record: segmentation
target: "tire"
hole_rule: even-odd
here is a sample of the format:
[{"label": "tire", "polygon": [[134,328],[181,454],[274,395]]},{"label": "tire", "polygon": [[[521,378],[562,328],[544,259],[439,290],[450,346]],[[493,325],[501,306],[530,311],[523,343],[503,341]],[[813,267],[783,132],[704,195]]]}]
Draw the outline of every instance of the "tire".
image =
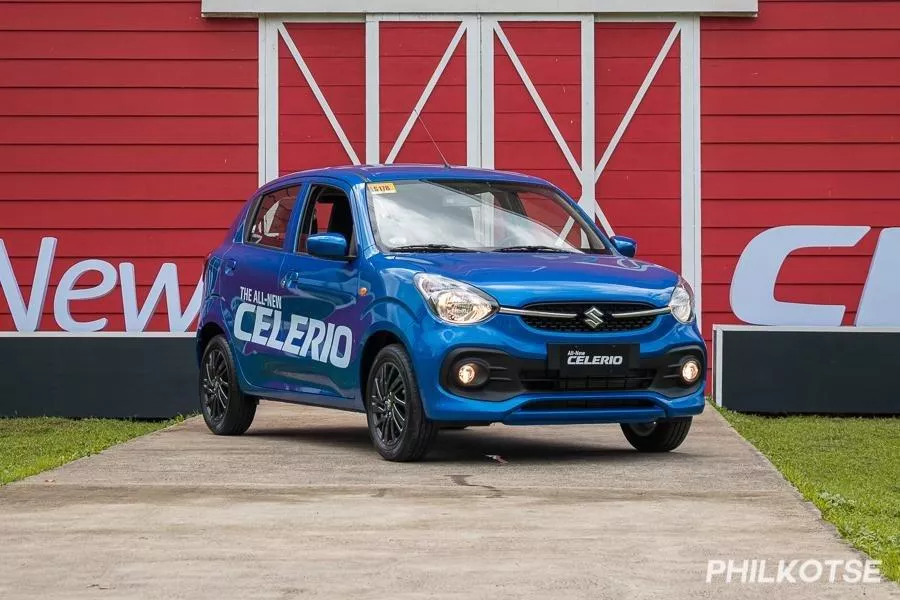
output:
[{"label": "tire", "polygon": [[200,367],[199,388],[201,411],[207,426],[216,435],[241,435],[250,427],[255,415],[257,403],[256,399],[246,395],[241,391],[238,383],[234,361],[229,345],[222,335],[218,335],[210,341],[204,351]]},{"label": "tire", "polygon": [[687,436],[692,423],[692,417],[686,417],[647,423],[625,423],[621,424],[622,431],[629,442],[636,450],[643,452],[669,452],[680,446]]},{"label": "tire", "polygon": [[400,344],[392,344],[382,349],[377,355],[367,376],[366,395],[365,403],[370,437],[376,449],[384,459],[396,462],[409,462],[419,460],[425,456],[436,436],[439,426],[426,417],[411,362],[405,349]]}]

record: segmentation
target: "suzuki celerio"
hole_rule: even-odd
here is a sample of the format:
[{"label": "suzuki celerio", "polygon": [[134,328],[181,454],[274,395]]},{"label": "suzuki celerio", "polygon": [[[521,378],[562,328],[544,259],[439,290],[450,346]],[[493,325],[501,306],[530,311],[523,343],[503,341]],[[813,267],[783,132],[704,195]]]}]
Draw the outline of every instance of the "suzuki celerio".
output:
[{"label": "suzuki celerio", "polygon": [[408,461],[423,457],[440,429],[499,423],[514,425],[620,423],[627,440],[640,451],[669,451],[683,443],[694,416],[703,410],[706,351],[696,324],[692,289],[675,272],[634,258],[636,243],[625,237],[607,237],[562,190],[539,178],[489,170],[420,166],[367,166],[320,169],[280,177],[255,193],[235,221],[222,245],[209,254],[204,273],[205,291],[197,332],[201,410],[208,427],[216,434],[242,434],[251,424],[260,398],[365,412],[373,445],[387,460]]}]

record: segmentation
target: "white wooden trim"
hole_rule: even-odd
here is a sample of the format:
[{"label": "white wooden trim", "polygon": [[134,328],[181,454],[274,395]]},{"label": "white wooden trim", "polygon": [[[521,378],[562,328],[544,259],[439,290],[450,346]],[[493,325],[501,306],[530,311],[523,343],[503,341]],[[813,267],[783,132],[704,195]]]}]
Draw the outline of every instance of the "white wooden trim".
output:
[{"label": "white wooden trim", "polygon": [[480,54],[481,46],[481,37],[480,16],[469,16],[462,18],[466,28],[466,93],[467,153],[466,165],[470,167],[480,167],[482,154],[481,145],[482,141],[481,130],[481,84],[482,80],[480,70],[481,58]]},{"label": "white wooden trim", "polygon": [[260,17],[258,24],[258,186],[266,184],[266,152],[268,147],[266,137],[266,118],[268,114],[266,109],[267,85],[268,79],[266,71],[267,53],[267,37],[268,29],[266,25],[268,18]]},{"label": "white wooden trim", "polygon": [[595,182],[599,180],[602,173],[640,105],[668,54],[682,29],[679,23],[675,23],[672,30],[663,45],[625,114],[617,129],[606,148],[597,166],[594,174]]},{"label": "white wooden trim", "polygon": [[365,148],[365,161],[369,164],[376,164],[380,162],[380,27],[378,18],[368,17],[365,24],[365,127],[366,131]]},{"label": "white wooden trim", "polygon": [[743,16],[754,16],[758,10],[758,0],[643,0],[639,2],[632,0],[559,0],[549,3],[538,0],[412,0],[332,0],[325,5],[309,2],[298,2],[294,0],[201,0],[201,11],[204,16],[248,16],[266,14],[316,13],[339,14],[391,13],[406,14],[453,13],[473,14],[530,13],[539,15],[548,13],[629,15],[680,14],[709,14]]},{"label": "white wooden trim", "polygon": [[582,188],[579,204],[593,222],[598,208],[595,198],[595,182],[592,177],[595,163],[595,35],[595,22],[593,16],[583,16],[581,20],[581,137],[581,167],[579,178]]},{"label": "white wooden trim", "polygon": [[490,169],[494,168],[495,162],[495,146],[494,123],[495,112],[494,99],[494,30],[497,20],[482,16],[480,20],[480,94],[481,142],[480,146],[481,152],[480,167]]},{"label": "white wooden trim", "polygon": [[528,74],[511,45],[499,22],[494,25],[494,31],[515,68],[553,137],[576,176],[580,175],[580,167],[546,106],[541,98]]},{"label": "white wooden trim", "polygon": [[451,41],[440,60],[408,119],[404,125],[385,161],[385,164],[392,164],[409,134],[418,117],[419,117],[424,106],[434,89],[440,77],[443,73],[452,56],[459,44],[462,37],[466,30],[466,23],[461,22]]},{"label": "white wooden trim", "polygon": [[360,164],[360,161],[341,126],[307,65],[286,29],[283,23],[278,25],[278,30],[287,47],[301,71],[315,97],[340,141],[345,151],[353,164]]},{"label": "white wooden trim", "polygon": [[699,17],[686,17],[682,22],[681,47],[681,153],[681,247],[682,257],[681,274],[693,288],[695,296],[695,309],[699,325],[702,318],[702,240],[701,201],[700,96],[700,28]]},{"label": "white wooden trim", "polygon": [[278,177],[279,165],[279,93],[278,58],[279,54],[277,25],[273,19],[261,16],[259,24],[259,73],[260,79],[258,87],[259,101],[259,136],[258,145],[259,158],[258,183],[262,185]]}]

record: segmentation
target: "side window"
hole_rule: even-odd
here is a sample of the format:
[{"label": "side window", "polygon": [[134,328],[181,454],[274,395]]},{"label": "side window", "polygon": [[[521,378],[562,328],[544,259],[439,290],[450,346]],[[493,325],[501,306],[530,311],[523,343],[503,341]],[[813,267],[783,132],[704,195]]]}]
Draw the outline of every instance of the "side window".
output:
[{"label": "side window", "polygon": [[308,203],[304,213],[296,249],[300,253],[307,253],[306,242],[309,236],[321,233],[338,233],[343,235],[347,241],[352,255],[355,246],[354,227],[351,207],[347,195],[340,189],[323,185],[314,185],[310,191]]},{"label": "side window", "polygon": [[255,208],[255,212],[248,223],[246,239],[247,242],[267,247],[279,249],[283,248],[291,214],[297,198],[299,186],[294,186],[277,190],[262,197]]}]

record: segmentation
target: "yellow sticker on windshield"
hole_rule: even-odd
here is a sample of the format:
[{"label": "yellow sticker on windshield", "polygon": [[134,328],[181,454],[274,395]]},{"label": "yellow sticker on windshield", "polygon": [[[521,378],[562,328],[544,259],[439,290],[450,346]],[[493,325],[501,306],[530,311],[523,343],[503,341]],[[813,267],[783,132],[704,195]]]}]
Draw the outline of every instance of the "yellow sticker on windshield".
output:
[{"label": "yellow sticker on windshield", "polygon": [[396,188],[394,184],[390,182],[382,182],[380,183],[369,183],[367,186],[369,191],[374,194],[381,194],[394,193],[396,192]]}]

